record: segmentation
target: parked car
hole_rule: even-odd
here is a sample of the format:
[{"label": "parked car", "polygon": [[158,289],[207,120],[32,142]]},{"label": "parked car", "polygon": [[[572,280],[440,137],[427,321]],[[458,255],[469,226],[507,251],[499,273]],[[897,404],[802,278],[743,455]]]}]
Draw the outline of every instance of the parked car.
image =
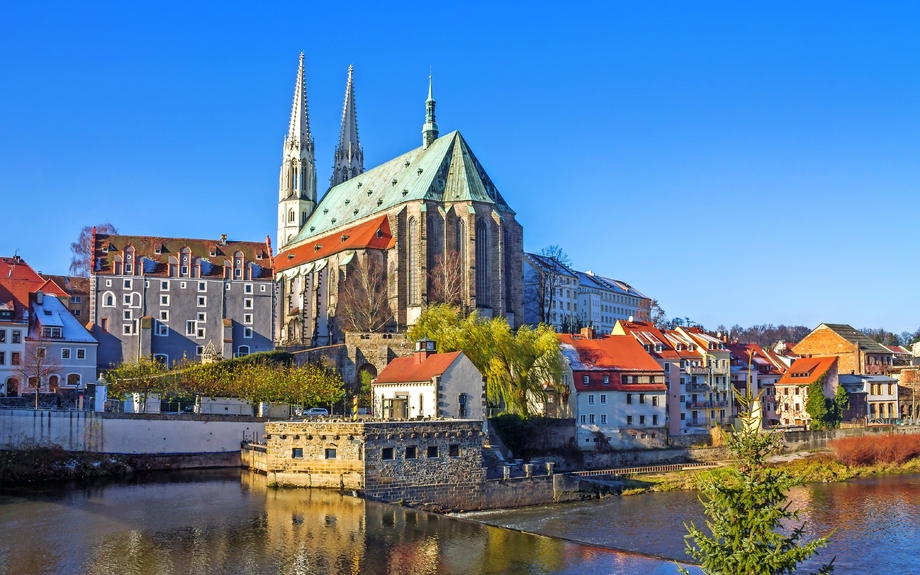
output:
[{"label": "parked car", "polygon": [[307,410],[302,414],[306,417],[313,417],[328,416],[329,414],[328,409],[315,407]]}]

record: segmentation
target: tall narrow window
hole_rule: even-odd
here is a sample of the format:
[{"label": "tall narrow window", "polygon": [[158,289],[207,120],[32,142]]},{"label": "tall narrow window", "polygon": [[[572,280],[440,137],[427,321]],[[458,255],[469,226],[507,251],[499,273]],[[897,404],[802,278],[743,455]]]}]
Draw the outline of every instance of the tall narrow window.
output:
[{"label": "tall narrow window", "polygon": [[476,265],[476,295],[477,307],[488,307],[490,303],[489,292],[489,262],[488,229],[486,222],[480,218],[476,224],[475,267]]},{"label": "tall narrow window", "polygon": [[514,311],[511,309],[512,295],[512,288],[513,284],[511,280],[513,276],[512,263],[511,232],[506,226],[503,230],[502,254],[504,263],[503,268],[502,280],[504,289],[504,307],[506,311]]},{"label": "tall narrow window", "polygon": [[417,305],[419,301],[418,276],[419,272],[418,267],[418,254],[419,250],[418,241],[418,222],[414,217],[410,217],[408,223],[407,268],[408,266],[407,277],[408,301],[410,305]]}]

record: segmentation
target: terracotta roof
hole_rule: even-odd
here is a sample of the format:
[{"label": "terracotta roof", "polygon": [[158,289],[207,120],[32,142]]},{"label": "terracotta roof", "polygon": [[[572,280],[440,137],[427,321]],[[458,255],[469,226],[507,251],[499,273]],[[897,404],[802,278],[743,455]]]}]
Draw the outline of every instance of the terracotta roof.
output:
[{"label": "terracotta roof", "polygon": [[21,257],[0,257],[0,308],[13,310],[13,321],[19,321],[23,319],[22,312],[29,309],[29,295],[42,289],[45,293],[67,297],[67,294],[56,285],[48,282],[32,269]]},{"label": "terracotta roof", "polygon": [[429,382],[433,377],[442,375],[463,352],[458,352],[431,354],[419,364],[415,355],[409,357],[397,358],[393,360],[383,369],[374,382],[379,384],[386,383]]},{"label": "terracotta roof", "polygon": [[385,250],[395,245],[390,229],[389,221],[386,215],[381,215],[370,220],[300,244],[293,248],[279,253],[276,259],[276,270],[282,271],[344,251],[363,249],[376,249]]},{"label": "terracotta roof", "polygon": [[[673,341],[669,339],[651,322],[618,320],[617,321],[626,332],[631,334],[643,345],[649,345],[649,353],[654,357],[659,357],[663,359],[680,359],[680,354],[675,351]],[[657,345],[661,345],[661,351],[656,351]]]},{"label": "terracotta roof", "polygon": [[124,250],[130,246],[135,250],[136,265],[143,266],[143,275],[168,277],[170,258],[177,260],[183,247],[189,248],[192,260],[190,266],[201,264],[201,277],[225,277],[225,267],[232,268],[234,254],[238,251],[243,254],[244,266],[253,265],[253,279],[271,279],[273,266],[270,241],[267,237],[265,242],[249,242],[229,240],[218,242],[208,239],[170,238],[146,236],[134,236],[107,234],[95,234],[93,275],[113,275],[116,254],[124,257]]},{"label": "terracotta roof", "polygon": [[53,282],[65,292],[70,295],[88,295],[90,287],[89,278],[82,277],[42,274],[46,279]]},{"label": "terracotta roof", "polygon": [[777,383],[777,385],[807,385],[813,383],[825,375],[828,371],[837,361],[837,357],[815,357],[813,358],[801,358],[796,360]]}]

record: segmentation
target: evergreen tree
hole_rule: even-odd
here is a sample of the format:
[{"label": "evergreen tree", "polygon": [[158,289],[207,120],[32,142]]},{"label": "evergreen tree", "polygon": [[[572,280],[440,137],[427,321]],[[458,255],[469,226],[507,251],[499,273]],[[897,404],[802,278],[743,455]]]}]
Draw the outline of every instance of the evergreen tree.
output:
[{"label": "evergreen tree", "polygon": [[[720,481],[708,482],[701,496],[711,537],[693,524],[687,525],[687,553],[700,562],[704,575],[791,575],[799,565],[827,545],[828,537],[822,537],[804,543],[804,524],[784,533],[783,526],[798,520],[798,511],[790,511],[785,493],[799,483],[786,472],[767,465],[767,458],[778,449],[781,440],[774,432],[763,433],[752,413],[753,397],[747,395],[738,398],[742,408],[739,418],[742,426],[727,437],[727,446],[737,465]],[[833,573],[833,560],[817,570],[817,575]],[[687,574],[688,570],[681,568],[681,573]]]},{"label": "evergreen tree", "polygon": [[808,396],[805,408],[811,419],[810,426],[812,430],[818,430],[827,428],[829,416],[828,401],[823,394],[823,378],[822,378],[808,386],[807,391]]}]

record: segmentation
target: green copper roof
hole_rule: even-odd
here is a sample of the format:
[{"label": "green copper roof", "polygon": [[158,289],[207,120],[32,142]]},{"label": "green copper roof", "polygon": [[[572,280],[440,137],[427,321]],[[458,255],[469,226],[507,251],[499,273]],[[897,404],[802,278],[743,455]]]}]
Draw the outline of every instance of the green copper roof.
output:
[{"label": "green copper roof", "polygon": [[474,201],[493,204],[501,212],[514,213],[504,200],[458,131],[454,131],[434,141],[428,148],[420,147],[338,185],[328,191],[295,238],[288,245],[294,244],[311,237],[324,234],[339,227],[359,221],[400,204],[412,201],[429,200],[441,202]]}]

